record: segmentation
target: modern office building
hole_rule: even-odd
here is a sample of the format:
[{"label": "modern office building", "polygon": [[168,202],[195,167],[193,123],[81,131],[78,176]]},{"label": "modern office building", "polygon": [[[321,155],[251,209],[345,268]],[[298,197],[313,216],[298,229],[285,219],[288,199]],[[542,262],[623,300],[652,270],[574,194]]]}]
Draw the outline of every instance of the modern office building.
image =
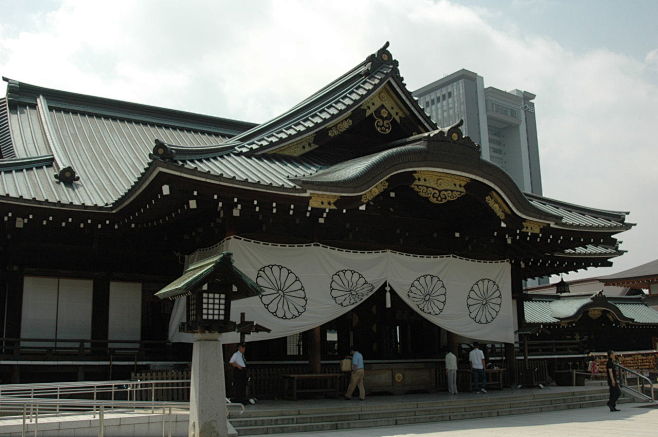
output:
[{"label": "modern office building", "polygon": [[542,189],[535,112],[533,100],[535,95],[526,91],[514,90],[508,92],[492,87],[484,87],[483,77],[473,72],[463,69],[416,90],[413,94],[430,117],[440,126],[451,126],[463,118],[464,122],[462,128],[464,133],[480,145],[482,158],[493,163],[507,172],[517,184],[522,191],[542,195]]}]

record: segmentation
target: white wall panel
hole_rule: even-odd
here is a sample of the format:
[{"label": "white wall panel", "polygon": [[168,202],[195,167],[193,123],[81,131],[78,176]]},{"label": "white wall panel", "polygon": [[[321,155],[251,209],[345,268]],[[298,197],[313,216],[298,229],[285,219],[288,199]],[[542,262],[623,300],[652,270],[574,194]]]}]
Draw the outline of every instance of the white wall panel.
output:
[{"label": "white wall panel", "polygon": [[[21,338],[55,338],[56,334],[57,304],[58,288],[58,278],[24,276],[21,328]],[[54,346],[54,342],[23,342],[22,346]]]},{"label": "white wall panel", "polygon": [[57,339],[91,339],[91,334],[92,312],[93,280],[73,279],[59,279],[59,295],[57,325]]},{"label": "white wall panel", "polygon": [[109,314],[108,339],[113,340],[140,340],[141,336],[141,315],[142,293],[141,283],[127,282],[110,282]]}]

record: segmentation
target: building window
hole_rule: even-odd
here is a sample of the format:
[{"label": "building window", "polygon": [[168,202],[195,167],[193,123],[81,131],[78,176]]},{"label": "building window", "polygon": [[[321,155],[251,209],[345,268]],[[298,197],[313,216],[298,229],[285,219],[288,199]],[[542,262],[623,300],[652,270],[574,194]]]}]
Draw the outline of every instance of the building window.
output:
[{"label": "building window", "polygon": [[336,330],[332,329],[326,329],[326,339],[327,355],[332,355],[330,356],[338,355],[338,334]]},{"label": "building window", "polygon": [[286,348],[288,356],[299,356],[303,355],[303,348],[302,335],[298,333],[299,334],[294,334],[286,337],[287,343],[287,348]]}]

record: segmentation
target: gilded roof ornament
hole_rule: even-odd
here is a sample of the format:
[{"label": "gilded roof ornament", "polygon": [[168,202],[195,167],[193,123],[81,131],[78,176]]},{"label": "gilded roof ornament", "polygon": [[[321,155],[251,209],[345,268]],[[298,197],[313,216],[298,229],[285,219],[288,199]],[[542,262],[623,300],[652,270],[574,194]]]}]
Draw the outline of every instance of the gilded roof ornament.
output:
[{"label": "gilded roof ornament", "polygon": [[394,69],[398,67],[398,61],[394,59],[388,48],[390,44],[388,41],[375,53],[370,55],[366,58],[366,62],[370,62],[368,66],[364,71],[363,75],[368,75],[373,71],[377,70],[378,67],[384,64],[388,64],[393,65]]},{"label": "gilded roof ornament", "polygon": [[417,171],[414,175],[414,182],[410,185],[419,195],[426,198],[432,203],[439,204],[458,199],[466,193],[465,186],[470,180],[469,178],[456,175],[431,171]]},{"label": "gilded roof ornament", "polygon": [[361,200],[364,203],[368,202],[383,192],[388,187],[388,183],[386,180],[382,180],[362,195]]},{"label": "gilded roof ornament", "polygon": [[335,202],[340,199],[340,195],[335,195],[319,193],[311,193],[311,197],[309,201],[309,206],[313,208],[330,209],[337,209]]},{"label": "gilded roof ornament", "polygon": [[315,135],[316,134],[312,134],[298,140],[276,149],[270,152],[272,154],[277,154],[291,156],[300,156],[319,147],[314,143]]},{"label": "gilded roof ornament", "polygon": [[366,117],[372,115],[375,120],[375,129],[381,134],[387,134],[391,132],[392,128],[392,119],[399,123],[401,118],[408,115],[407,111],[403,105],[398,100],[386,86],[365,101],[361,106],[366,112]]},{"label": "gilded roof ornament", "polygon": [[538,234],[545,225],[545,223],[542,223],[530,220],[527,220],[522,223],[523,226],[522,231],[525,232]]},{"label": "gilded roof ornament", "polygon": [[496,192],[492,191],[485,197],[485,201],[494,212],[501,220],[505,220],[507,216],[511,214],[511,211],[503,200]]},{"label": "gilded roof ornament", "polygon": [[348,118],[343,119],[339,121],[333,125],[329,127],[327,132],[330,137],[334,137],[340,135],[352,126],[353,122],[351,118],[350,119],[348,113]]}]

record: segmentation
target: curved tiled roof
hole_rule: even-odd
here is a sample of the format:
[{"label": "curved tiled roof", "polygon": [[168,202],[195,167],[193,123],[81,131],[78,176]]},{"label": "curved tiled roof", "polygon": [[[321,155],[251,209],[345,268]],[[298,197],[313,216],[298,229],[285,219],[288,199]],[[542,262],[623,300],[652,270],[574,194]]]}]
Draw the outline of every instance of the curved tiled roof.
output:
[{"label": "curved tiled roof", "polygon": [[[48,202],[58,202],[97,206],[110,205],[133,185],[150,163],[148,155],[155,139],[176,142],[182,145],[214,144],[226,140],[221,135],[151,124],[53,108],[47,108],[49,128],[42,128],[44,114],[39,114],[40,108],[27,105],[17,105],[10,110],[9,118],[13,141],[13,149],[17,157],[29,157],[37,155],[52,154],[60,168],[42,166],[31,171],[24,169],[0,173],[0,196],[27,198]],[[54,179],[52,175],[65,166],[71,166],[82,179],[71,187],[61,186]],[[51,136],[46,135],[48,129]]]},{"label": "curved tiled roof", "polygon": [[[604,246],[589,244],[588,245],[579,247],[572,249],[567,249],[561,254],[568,256],[581,256],[585,255],[590,256],[600,256],[607,257],[619,255],[623,253],[615,248]],[[617,222],[615,226],[620,226]]]},{"label": "curved tiled roof", "polygon": [[549,213],[562,216],[562,224],[580,227],[597,228],[615,228],[619,227],[619,221],[625,219],[627,212],[609,211],[584,207],[542,197],[537,195],[526,193],[526,196],[533,205]]},{"label": "curved tiled roof", "polygon": [[[439,130],[377,146],[378,152],[332,165],[319,154],[310,153],[295,157],[265,153],[342,119],[374,92],[385,87],[394,92],[408,111],[415,114],[419,127],[436,128],[405,88],[395,62],[385,46],[351,70],[284,114],[249,130],[250,124],[63,92],[10,81],[5,112],[0,111],[0,138],[4,149],[7,145],[7,131],[16,160],[0,160],[0,197],[83,207],[113,208],[144,182],[146,172],[176,169],[197,179],[201,176],[260,189],[288,192],[332,192],[353,194],[371,187],[383,173],[420,168],[448,169],[457,173],[478,175],[486,183],[492,181],[525,216],[570,229],[616,231],[627,229],[624,213],[589,209],[520,192],[514,183],[502,170],[480,158],[479,147],[463,136],[456,125],[446,132]],[[171,144],[172,156],[156,165],[149,155],[156,139]],[[573,255],[613,256],[619,252],[609,248],[590,246],[572,250]],[[70,184],[57,183],[53,175],[69,165],[80,179]],[[231,139],[229,133],[241,127],[244,131]]]},{"label": "curved tiled roof", "polygon": [[[524,311],[526,323],[535,324],[551,324],[558,323],[563,319],[571,318],[577,315],[578,311],[586,305],[593,304],[596,306],[595,301],[596,297],[589,296],[585,298],[580,297],[562,296],[557,295],[553,296],[533,296],[529,299],[524,301]],[[616,307],[623,316],[631,320],[633,323],[643,325],[658,325],[658,312],[645,304],[640,297],[618,297],[616,298],[605,299],[605,305],[610,305],[609,308]]]},{"label": "curved tiled roof", "polygon": [[[125,194],[142,176],[151,162],[149,155],[155,139],[178,143],[180,147],[209,146],[225,142],[229,135],[223,133],[220,123],[227,123],[227,133],[241,126],[243,130],[254,125],[245,123],[128,103],[48,89],[8,80],[8,97],[1,102],[0,121],[0,138],[3,158],[11,156],[17,159],[0,159],[0,197],[87,207],[105,207],[113,204]],[[53,174],[70,165],[81,179],[71,184],[59,184]],[[50,161],[41,160],[38,165],[30,163],[33,157],[51,156]]]},{"label": "curved tiled roof", "polygon": [[285,156],[268,155],[264,156],[253,156],[230,153],[217,158],[209,158],[184,161],[180,163],[188,168],[223,177],[257,185],[276,187],[300,189],[292,180],[315,173],[321,164],[312,160],[302,157],[293,158]]}]

